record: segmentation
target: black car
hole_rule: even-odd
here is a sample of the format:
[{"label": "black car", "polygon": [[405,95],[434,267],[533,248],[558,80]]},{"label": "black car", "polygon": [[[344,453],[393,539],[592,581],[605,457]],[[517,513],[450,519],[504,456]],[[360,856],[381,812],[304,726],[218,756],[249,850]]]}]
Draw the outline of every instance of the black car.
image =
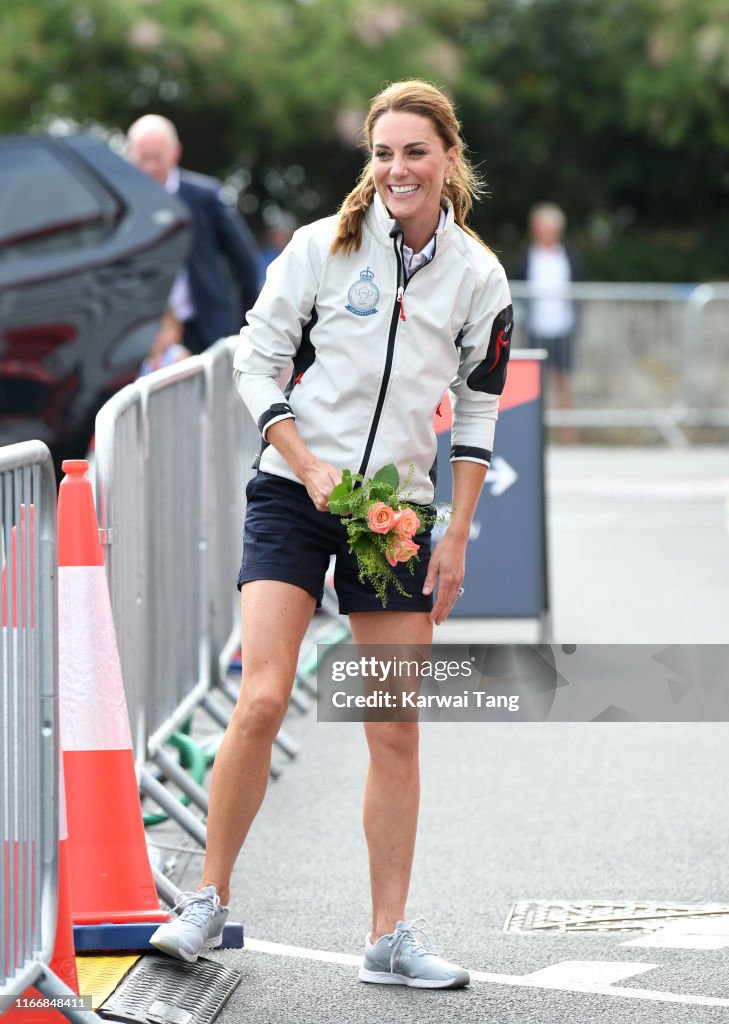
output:
[{"label": "black car", "polygon": [[58,467],[63,457],[84,457],[93,431],[95,413],[112,393],[136,377],[142,359],[148,354],[176,274],[185,259],[190,239],[190,216],[182,203],[115,153],[103,141],[86,135],[59,137],[31,135],[0,138],[0,445],[37,437],[48,444]]}]

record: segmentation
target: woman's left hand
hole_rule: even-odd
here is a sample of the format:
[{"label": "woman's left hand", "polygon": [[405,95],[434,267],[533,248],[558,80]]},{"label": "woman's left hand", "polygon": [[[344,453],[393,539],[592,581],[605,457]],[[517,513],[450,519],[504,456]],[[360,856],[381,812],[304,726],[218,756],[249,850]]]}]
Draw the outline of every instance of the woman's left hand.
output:
[{"label": "woman's left hand", "polygon": [[423,591],[426,595],[431,593],[437,581],[438,585],[434,606],[429,616],[431,623],[441,624],[450,613],[457,599],[465,573],[465,558],[467,538],[461,539],[447,530],[432,552]]}]

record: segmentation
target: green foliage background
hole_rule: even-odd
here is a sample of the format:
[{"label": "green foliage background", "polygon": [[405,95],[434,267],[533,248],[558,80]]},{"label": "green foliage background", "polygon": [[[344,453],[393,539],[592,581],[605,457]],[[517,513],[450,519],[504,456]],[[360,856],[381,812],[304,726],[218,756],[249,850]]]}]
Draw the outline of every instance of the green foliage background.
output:
[{"label": "green foliage background", "polygon": [[473,222],[509,266],[523,242],[525,213],[533,202],[547,198],[563,204],[592,278],[691,281],[726,277],[729,182],[729,8],[725,0],[447,0],[400,0],[52,0],[4,0],[0,14],[0,133],[13,133],[76,125],[120,133],[142,112],[168,114],[180,128],[187,166],[229,179],[242,212],[260,235],[267,215],[282,205],[304,221],[333,212],[363,164],[355,134],[368,100],[385,81],[411,76],[424,76],[447,89],[459,106],[466,139],[489,184],[490,197],[479,207]]}]

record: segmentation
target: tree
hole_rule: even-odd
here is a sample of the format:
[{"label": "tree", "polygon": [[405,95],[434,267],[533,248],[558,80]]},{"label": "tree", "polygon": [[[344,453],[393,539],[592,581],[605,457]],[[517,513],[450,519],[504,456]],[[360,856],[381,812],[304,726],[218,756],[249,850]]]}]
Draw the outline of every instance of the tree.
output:
[{"label": "tree", "polygon": [[636,276],[697,278],[723,272],[729,141],[729,21],[724,0],[448,0],[369,0],[185,0],[72,0],[4,0],[0,40],[0,132],[44,129],[59,119],[121,133],[139,114],[152,110],[169,115],[179,127],[188,165],[229,178],[230,193],[260,231],[263,213],[279,203],[306,219],[334,211],[363,164],[357,134],[369,98],[394,77],[423,76],[446,88],[456,101],[475,160],[482,164],[493,196],[475,213],[475,226],[508,258],[523,236],[526,209],[545,196],[564,205],[595,274],[623,277],[627,265]]}]

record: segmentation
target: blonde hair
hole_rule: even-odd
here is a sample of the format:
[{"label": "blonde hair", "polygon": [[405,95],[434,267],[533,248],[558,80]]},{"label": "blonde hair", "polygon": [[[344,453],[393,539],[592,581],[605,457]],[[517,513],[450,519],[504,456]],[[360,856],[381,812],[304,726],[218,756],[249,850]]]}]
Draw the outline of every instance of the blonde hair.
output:
[{"label": "blonde hair", "polygon": [[[362,132],[371,152],[374,127],[380,117],[387,112],[404,112],[425,117],[430,120],[447,150],[456,145],[458,152],[456,166],[442,192],[453,204],[455,222],[465,231],[481,243],[485,244],[478,234],[467,225],[466,221],[473,204],[484,192],[484,184],[465,154],[465,143],[461,134],[461,126],[451,102],[436,86],[422,80],[409,80],[390,84],[372,99]],[[346,197],[340,207],[337,230],[331,249],[334,254],[342,249],[347,255],[361,246],[364,217],[376,192],[370,158],[355,187]]]}]

